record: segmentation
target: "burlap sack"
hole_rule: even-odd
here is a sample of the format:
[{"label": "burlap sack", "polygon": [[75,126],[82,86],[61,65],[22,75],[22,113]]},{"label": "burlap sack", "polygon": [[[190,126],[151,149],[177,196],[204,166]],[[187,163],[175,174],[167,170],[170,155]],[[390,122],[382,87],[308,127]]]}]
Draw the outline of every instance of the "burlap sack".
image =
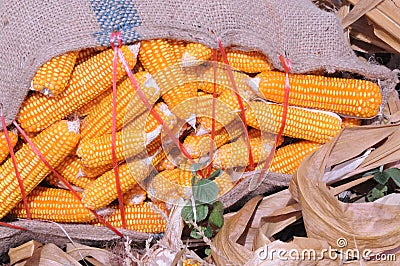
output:
[{"label": "burlap sack", "polygon": [[304,72],[323,69],[330,72],[342,70],[358,73],[370,79],[393,80],[393,76],[387,68],[368,64],[358,60],[344,38],[340,24],[335,14],[321,11],[310,0],[232,0],[196,1],[192,0],[178,1],[150,0],[134,1],[130,0],[110,1],[92,0],[28,1],[2,1],[0,8],[0,102],[3,107],[8,124],[15,119],[20,105],[26,95],[31,80],[39,66],[47,61],[52,57],[68,51],[88,47],[109,45],[111,33],[116,30],[122,32],[124,44],[145,39],[167,37],[199,42],[217,49],[216,37],[220,38],[225,46],[235,45],[240,49],[257,49],[269,56],[275,68],[282,69],[278,58],[279,54],[287,55],[293,62],[292,73]]},{"label": "burlap sack", "polygon": [[[243,50],[257,49],[263,52],[269,57],[274,67],[283,70],[278,58],[280,54],[288,56],[293,64],[292,72],[299,73],[318,70],[335,71],[347,71],[360,74],[369,79],[380,80],[385,92],[394,88],[395,76],[388,68],[368,64],[359,60],[345,41],[339,21],[335,14],[322,11],[316,7],[308,0],[250,0],[178,1],[150,0],[134,1],[130,0],[110,1],[93,0],[23,1],[1,1],[0,10],[0,99],[8,125],[15,119],[20,105],[27,93],[31,80],[39,66],[55,56],[70,50],[99,46],[108,46],[112,31],[118,31],[122,33],[124,44],[152,38],[173,38],[199,42],[214,48],[218,48],[216,38],[220,37],[225,47],[234,46]],[[35,238],[39,239],[44,225],[29,222],[31,234],[15,233],[13,236],[1,229],[0,238],[8,234],[8,240],[2,243],[1,254],[10,247],[19,245],[23,239]],[[290,176],[272,174],[256,193],[261,193],[288,184]],[[239,198],[245,200],[248,195],[248,183],[244,182],[223,198],[227,206],[233,206]],[[71,230],[78,234],[86,229],[78,229]],[[102,235],[104,231],[95,231],[94,236]],[[49,241],[56,241],[56,237],[49,238],[43,237]],[[54,232],[56,228],[49,228],[49,232]],[[98,243],[94,240],[85,243]]]}]

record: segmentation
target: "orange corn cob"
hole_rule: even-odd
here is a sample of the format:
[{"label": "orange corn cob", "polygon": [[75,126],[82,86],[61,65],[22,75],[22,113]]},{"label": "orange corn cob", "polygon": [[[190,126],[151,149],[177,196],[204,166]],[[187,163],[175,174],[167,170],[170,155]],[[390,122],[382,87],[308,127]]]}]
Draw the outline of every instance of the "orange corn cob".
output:
[{"label": "orange corn cob", "polygon": [[[86,140],[81,141],[76,154],[81,158],[82,164],[86,167],[91,168],[100,167],[112,164],[112,141],[111,134],[106,134],[101,136]],[[116,153],[117,161],[121,161],[128,157],[134,156],[145,150],[146,146],[146,136],[143,135],[143,131],[139,130],[131,130],[127,131],[120,131],[116,133]]]},{"label": "orange corn cob", "polygon": [[162,98],[164,101],[168,106],[170,110],[174,110],[174,109],[177,105],[181,104],[185,105],[185,101],[189,100],[188,99],[197,97],[197,87],[195,84],[191,83],[187,83],[182,85],[172,87],[163,91]]},{"label": "orange corn cob", "polygon": [[[164,122],[167,127],[172,128],[177,122],[177,120],[175,116],[164,102],[159,102],[154,105],[153,108],[160,116]],[[159,123],[151,113],[149,111],[149,113],[146,124],[144,130],[147,133],[152,132],[156,130],[162,126]]]},{"label": "orange corn cob", "polygon": [[222,196],[223,195],[229,191],[234,187],[234,181],[233,183],[228,173],[224,171],[221,175],[215,178],[214,182],[217,184],[218,188],[218,197]]},{"label": "orange corn cob", "polygon": [[[165,232],[166,228],[167,222],[159,212],[159,210],[165,213],[168,212],[164,203],[157,203],[159,204],[145,202],[140,204],[135,205],[125,206],[124,211],[128,230],[132,230],[145,233],[151,233],[155,234]],[[110,223],[113,226],[122,228],[122,220],[120,211],[118,206],[111,206],[114,210],[113,214],[108,216],[104,217],[106,221]],[[152,204],[158,209],[155,211],[151,204]],[[101,226],[104,224],[97,223],[95,224]]]},{"label": "orange corn cob", "polygon": [[[248,151],[247,144],[243,137],[238,140],[228,144],[226,144],[219,148],[215,153],[213,163],[213,167],[218,168],[225,169],[235,167],[244,167],[249,164]],[[265,138],[255,137],[257,138],[250,138],[250,143],[251,149],[253,156],[254,163],[258,163],[265,160],[269,154],[273,146],[275,140],[273,137]],[[277,144],[280,145],[283,140],[282,140]]]},{"label": "orange corn cob", "polygon": [[354,118],[342,117],[342,122],[341,127],[343,128],[347,127],[351,127],[360,126],[362,122],[362,120],[357,118]]},{"label": "orange corn cob", "polygon": [[[46,158],[50,165],[55,167],[67,157],[75,147],[79,140],[79,121],[72,122],[61,120],[46,129],[32,140],[36,147]],[[26,193],[29,194],[45,177],[50,171],[36,154],[32,150],[28,144],[24,144],[22,148],[14,154],[17,160],[21,178],[23,182]],[[0,209],[0,218],[7,214],[22,198],[18,183],[11,158],[4,162],[0,167],[0,200],[2,203]]]},{"label": "orange corn cob", "polygon": [[226,53],[227,58],[229,63],[231,67],[247,73],[256,73],[265,71],[272,70],[272,66],[269,62],[267,57],[263,54],[257,51],[249,51],[231,50]]},{"label": "orange corn cob", "polygon": [[[33,219],[45,220],[63,223],[85,223],[96,219],[92,212],[83,206],[82,202],[75,198],[71,191],[63,189],[50,188],[44,187],[37,187],[27,196],[28,206]],[[19,202],[10,212],[10,214],[19,218],[26,218],[26,213],[23,202]]]},{"label": "orange corn cob", "polygon": [[276,151],[273,159],[269,167],[269,171],[281,173],[286,174],[294,174],[300,164],[308,155],[322,146],[322,144],[309,141],[303,140],[298,142],[284,146],[280,148]]},{"label": "orange corn cob", "polygon": [[112,91],[111,89],[102,93],[94,99],[89,102],[77,110],[76,112],[79,118],[80,117],[86,117],[91,111],[95,109],[100,102],[105,98],[112,93]]},{"label": "orange corn cob", "polygon": [[[382,96],[381,91],[378,85],[372,82],[364,80],[326,77],[311,75],[289,74],[290,84],[290,91],[289,104],[291,105],[335,112],[341,114],[358,117],[365,118],[373,117],[378,114],[382,100]],[[258,75],[250,81],[254,90],[259,93],[268,100],[280,103],[284,101],[285,81],[285,73],[274,71],[267,71]]]},{"label": "orange corn cob", "polygon": [[[1,131],[0,134],[0,162],[4,161],[7,157],[9,153],[8,145],[6,139],[6,137],[3,131]],[[15,147],[18,141],[18,135],[10,131],[9,130],[8,135],[13,149]]]},{"label": "orange corn cob", "polygon": [[42,93],[46,95],[52,96],[56,96],[63,92],[65,88],[69,81],[72,71],[73,71],[78,53],[78,51],[71,51],[53,58],[41,66],[37,71],[32,81],[31,85],[31,89]]},{"label": "orange corn cob", "polygon": [[[304,139],[321,143],[325,143],[338,134],[341,128],[341,120],[339,116],[333,113],[323,111],[294,107],[289,107],[283,135],[295,138]],[[269,132],[277,133],[280,130],[283,111],[283,105],[261,102],[251,102],[250,108],[246,110],[247,123],[249,126]]]},{"label": "orange corn cob", "polygon": [[[128,78],[117,87],[117,107],[116,105],[117,114],[116,119],[118,124],[116,125],[117,131],[121,129],[123,125],[147,110],[145,106],[138,96],[134,87]],[[110,94],[101,101],[83,121],[81,131],[82,139],[84,140],[103,135],[107,133],[111,133],[112,125],[112,94]],[[152,103],[156,102],[159,97],[160,89],[151,77],[147,72],[139,72],[134,75],[149,102]]]},{"label": "orange corn cob", "polygon": [[107,47],[90,47],[88,48],[87,48],[80,50],[77,56],[75,65],[78,65],[86,61],[92,57],[103,51],[107,49]]},{"label": "orange corn cob", "polygon": [[[42,130],[57,121],[72,113],[95,98],[107,89],[111,87],[113,80],[112,62],[114,55],[113,49],[109,49],[91,58],[85,62],[75,67],[71,75],[70,81],[62,94],[56,97],[49,98],[40,93],[34,93],[23,102],[18,114],[18,120],[23,128],[29,132],[37,132]],[[121,50],[132,69],[136,62],[136,56],[135,52],[136,46],[122,46]],[[117,80],[122,79],[126,73],[120,62],[117,66]]]},{"label": "orange corn cob", "polygon": [[124,203],[124,205],[134,205],[138,204],[143,203],[147,196],[147,195],[146,191],[141,188],[139,184],[137,184],[123,195]]},{"label": "orange corn cob", "polygon": [[[114,170],[110,170],[101,176],[97,178],[94,182],[90,183],[84,190],[82,200],[83,204],[87,207],[91,209],[98,209],[106,206],[119,197],[118,196],[115,179]],[[137,184],[137,180],[143,180],[150,173],[151,167],[148,166],[146,162],[142,161],[137,161],[129,163],[135,167],[131,167],[127,164],[123,164],[118,167],[119,171],[119,175],[121,187],[121,190],[124,194]]]},{"label": "orange corn cob", "polygon": [[146,188],[149,197],[159,199],[168,202],[173,202],[178,201],[183,198],[185,199],[188,197],[190,189],[189,186],[191,186],[191,181],[193,174],[189,171],[178,168],[171,170],[165,170],[157,174],[149,183]]},{"label": "orange corn cob", "polygon": [[[55,169],[65,180],[74,185],[81,188],[84,188],[95,179],[87,176],[82,170],[82,163],[79,157],[70,155],[70,156],[66,157],[65,160],[60,163]],[[59,185],[63,186],[63,183],[51,172],[46,178],[46,180],[50,185],[59,186]]]},{"label": "orange corn cob", "polygon": [[212,49],[202,44],[198,43],[188,43],[185,48],[185,50],[181,58],[182,66],[186,67],[200,64],[204,61],[210,59],[212,55]]},{"label": "orange corn cob", "polygon": [[185,53],[187,42],[179,40],[173,40],[169,39],[168,42],[170,45],[174,53],[175,58],[182,58],[184,51]]},{"label": "orange corn cob", "polygon": [[107,165],[106,165],[99,167],[92,168],[86,167],[82,165],[81,169],[80,169],[83,174],[89,178],[94,178],[98,177],[107,172],[113,168],[113,165],[111,164]]}]

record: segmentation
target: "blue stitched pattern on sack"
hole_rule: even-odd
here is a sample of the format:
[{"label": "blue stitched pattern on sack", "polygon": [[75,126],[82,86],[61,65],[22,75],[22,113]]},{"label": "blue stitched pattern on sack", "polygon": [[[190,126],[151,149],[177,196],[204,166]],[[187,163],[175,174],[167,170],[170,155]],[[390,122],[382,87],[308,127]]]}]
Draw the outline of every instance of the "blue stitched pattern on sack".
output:
[{"label": "blue stitched pattern on sack", "polygon": [[135,28],[141,25],[141,20],[138,14],[138,12],[132,0],[90,0],[93,9],[95,13],[101,30],[99,32],[95,32],[94,35],[101,46],[108,46],[110,43],[110,37],[113,31],[120,31],[122,35],[122,39],[123,43],[138,41],[140,37],[134,28]]}]

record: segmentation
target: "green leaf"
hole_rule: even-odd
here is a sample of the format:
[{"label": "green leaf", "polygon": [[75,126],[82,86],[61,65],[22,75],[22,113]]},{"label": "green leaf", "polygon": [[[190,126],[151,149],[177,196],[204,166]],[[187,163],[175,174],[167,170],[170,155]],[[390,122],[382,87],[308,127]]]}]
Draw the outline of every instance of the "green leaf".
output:
[{"label": "green leaf", "polygon": [[399,188],[400,186],[400,169],[396,168],[390,168],[385,171],[392,179]]},{"label": "green leaf", "polygon": [[196,219],[195,219],[192,205],[187,205],[183,207],[181,212],[181,216],[184,221],[192,221],[196,220],[196,222],[199,222],[203,220],[207,217],[208,213],[208,206],[206,205],[200,204],[195,206],[196,214]]},{"label": "green leaf", "polygon": [[362,174],[362,178],[363,177],[375,174],[377,172],[379,172],[379,168],[375,168],[373,169],[368,171]]},{"label": "green leaf", "polygon": [[193,196],[196,201],[196,202],[203,203],[209,203],[214,202],[218,195],[218,187],[216,183],[211,181],[212,180],[204,179],[200,179],[194,187],[193,185]]},{"label": "green leaf", "polygon": [[389,180],[390,176],[387,172],[376,172],[374,175],[374,180],[380,184],[383,185],[387,184],[388,180]]},{"label": "green leaf", "polygon": [[208,178],[209,180],[213,180],[217,177],[221,175],[222,171],[221,169],[218,169],[216,170],[212,173],[211,174]]},{"label": "green leaf", "polygon": [[195,163],[190,166],[190,171],[192,172],[196,172],[203,167],[203,163]]},{"label": "green leaf", "polygon": [[196,213],[197,217],[196,218],[196,222],[198,222],[202,221],[206,218],[208,214],[208,210],[209,210],[207,205],[201,204],[197,205],[196,206]]},{"label": "green leaf", "polygon": [[[201,239],[202,237],[202,236],[198,231],[198,230],[194,228],[190,233],[190,237],[197,239]],[[207,227],[201,226],[200,225],[200,229],[204,232],[205,232],[206,228]]]},{"label": "green leaf", "polygon": [[185,221],[192,221],[194,220],[194,216],[193,209],[191,205],[186,205],[182,208],[181,215],[182,219]]},{"label": "green leaf", "polygon": [[204,252],[205,252],[206,256],[210,256],[211,252],[211,249],[210,248],[206,248]]},{"label": "green leaf", "polygon": [[204,235],[208,238],[211,238],[213,234],[212,228],[209,224],[205,229],[206,230],[202,230],[204,231]]},{"label": "green leaf", "polygon": [[371,191],[368,192],[367,196],[367,200],[371,202],[376,200],[385,196],[385,191],[386,193],[388,189],[387,186],[379,184],[378,185],[374,187]]},{"label": "green leaf", "polygon": [[224,223],[223,212],[223,206],[221,202],[220,201],[216,201],[213,205],[214,207],[210,214],[209,220],[208,221],[212,224],[220,228],[222,227]]}]

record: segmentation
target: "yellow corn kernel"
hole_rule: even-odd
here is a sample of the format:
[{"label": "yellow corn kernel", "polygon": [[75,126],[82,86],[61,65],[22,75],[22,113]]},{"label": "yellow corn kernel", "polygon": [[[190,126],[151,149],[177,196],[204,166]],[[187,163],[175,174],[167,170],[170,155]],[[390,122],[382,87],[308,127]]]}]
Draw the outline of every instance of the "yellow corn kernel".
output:
[{"label": "yellow corn kernel", "polygon": [[[100,167],[112,164],[113,163],[112,156],[112,134],[106,134],[101,136],[81,141],[76,153],[81,159],[83,166],[90,168]],[[146,136],[143,135],[143,131],[139,130],[131,130],[127,131],[120,131],[116,133],[116,157],[119,162],[125,159],[125,158],[134,156],[145,150],[146,146]]]},{"label": "yellow corn kernel", "polygon": [[99,103],[105,98],[112,93],[112,91],[111,89],[102,93],[94,99],[89,102],[77,110],[76,113],[80,118],[85,117],[93,110],[94,110]]},{"label": "yellow corn kernel", "polygon": [[[235,167],[244,167],[248,166],[249,162],[248,149],[247,142],[243,139],[245,138],[241,138],[236,141],[224,145],[217,150],[214,155],[213,166],[217,168],[225,169]],[[275,139],[271,137],[266,137],[262,137],[250,138],[250,145],[253,157],[254,163],[258,163],[265,160],[269,154],[273,146]],[[281,139],[278,145],[283,141]]]},{"label": "yellow corn kernel", "polygon": [[[28,205],[32,218],[35,219],[64,223],[84,223],[92,221],[96,219],[93,213],[82,204],[69,190],[43,187],[36,187],[27,197]],[[21,200],[10,212],[10,214],[19,218],[27,218],[23,202]]]},{"label": "yellow corn kernel", "polygon": [[52,96],[56,96],[63,92],[65,88],[69,81],[72,71],[73,71],[78,53],[78,51],[71,51],[53,58],[41,66],[37,71],[32,81],[31,85],[31,89],[42,93],[46,95]]},{"label": "yellow corn kernel", "polygon": [[351,127],[360,126],[362,122],[362,120],[358,118],[354,118],[342,117],[342,122],[341,127],[343,128],[347,127]]},{"label": "yellow corn kernel", "polygon": [[[9,153],[8,145],[6,140],[6,136],[2,130],[0,133],[0,162],[4,161],[7,157]],[[12,148],[14,148],[16,145],[18,141],[18,135],[10,131],[8,131],[8,135],[11,143]]]},{"label": "yellow corn kernel", "polygon": [[[137,116],[146,111],[147,109],[138,96],[136,91],[130,80],[126,79],[117,87],[117,99],[116,97],[117,104],[116,108],[117,112],[116,119],[117,123],[116,128],[118,132],[125,123],[129,122]],[[84,140],[103,135],[107,133],[111,133],[112,125],[112,94],[110,94],[102,100],[83,121],[81,131],[82,139]],[[149,102],[152,104],[156,102],[160,94],[160,89],[149,74],[146,72],[139,72],[134,75]]]},{"label": "yellow corn kernel", "polygon": [[145,188],[149,196],[149,197],[159,199],[168,202],[174,202],[179,201],[182,199],[187,199],[191,185],[191,181],[193,174],[189,171],[178,168],[171,170],[165,170],[157,174],[149,183]]},{"label": "yellow corn kernel", "polygon": [[247,73],[257,73],[272,70],[272,66],[269,62],[266,56],[260,52],[256,51],[249,51],[231,50],[226,53],[226,55],[229,63],[231,67]]},{"label": "yellow corn kernel", "polygon": [[[322,111],[295,107],[289,106],[287,115],[286,124],[283,133],[283,135],[290,137],[309,140],[315,142],[324,143],[328,141],[339,133],[341,129],[341,120],[339,116],[333,113]],[[246,110],[246,117],[248,125],[263,131],[271,132],[276,134],[279,130],[281,126],[283,107],[282,105],[262,102],[251,102],[250,108]]]},{"label": "yellow corn kernel", "polygon": [[77,56],[75,65],[78,65],[86,61],[92,57],[96,55],[101,52],[105,51],[108,48],[106,47],[90,47],[88,48],[87,48],[80,50]]},{"label": "yellow corn kernel", "polygon": [[[145,233],[151,233],[155,234],[165,232],[166,228],[167,222],[159,212],[161,211],[165,213],[169,213],[164,202],[156,203],[158,204],[145,202],[140,204],[134,205],[125,206],[124,211],[127,225],[127,229]],[[113,214],[104,217],[107,222],[113,226],[122,228],[122,219],[120,211],[117,205],[111,206],[114,210]],[[95,224],[97,225],[104,226],[100,222]]]},{"label": "yellow corn kernel", "polygon": [[215,178],[213,182],[214,182],[217,184],[218,188],[218,197],[219,197],[225,194],[229,191],[234,187],[234,181],[233,183],[228,173],[224,171],[223,171],[221,175]]},{"label": "yellow corn kernel", "polygon": [[[85,187],[82,197],[82,201],[85,206],[91,209],[98,209],[106,206],[116,199],[118,198],[117,188],[116,186],[114,170],[112,169],[104,174]],[[151,167],[148,166],[146,162],[142,161],[137,161],[134,163],[132,162],[130,163],[136,167],[131,167],[127,164],[123,164],[118,167],[121,189],[124,194],[137,184],[137,180],[143,180],[150,173]]]},{"label": "yellow corn kernel", "polygon": [[281,147],[276,151],[273,159],[269,167],[269,171],[281,173],[286,174],[294,174],[300,164],[308,155],[323,145],[323,144],[304,140]]},{"label": "yellow corn kernel", "polygon": [[[88,177],[82,170],[82,163],[79,157],[70,155],[63,160],[55,169],[66,181],[76,186],[81,188],[85,188],[88,184],[94,180],[94,178]],[[57,176],[51,173],[46,177],[46,180],[50,185],[64,187],[64,184],[59,180]]]},{"label": "yellow corn kernel", "polygon": [[[290,91],[289,104],[291,105],[329,111],[345,115],[363,118],[368,118],[376,116],[378,114],[382,100],[382,96],[381,91],[378,85],[370,81],[354,79],[339,78],[311,75],[289,74],[290,86]],[[265,99],[279,103],[283,103],[285,88],[285,73],[274,71],[268,71],[259,74],[254,78],[249,81],[254,90],[262,95]]]},{"label": "yellow corn kernel", "polygon": [[85,167],[83,164],[81,167],[81,169],[80,169],[83,174],[89,178],[96,178],[107,172],[113,168],[113,164],[108,164],[110,165],[106,165],[98,167],[91,168],[89,167]]},{"label": "yellow corn kernel", "polygon": [[144,202],[147,196],[147,192],[141,188],[139,184],[136,184],[136,185],[129,190],[130,191],[125,192],[123,196],[124,204],[125,205],[134,205],[139,204]]},{"label": "yellow corn kernel", "polygon": [[[153,108],[156,113],[158,113],[164,122],[165,126],[168,126],[168,128],[172,128],[177,122],[177,120],[175,116],[164,102],[159,102],[154,105]],[[152,132],[156,130],[161,127],[161,126],[154,116],[149,112],[149,114],[144,130],[147,133]]]},{"label": "yellow corn kernel", "polygon": [[[112,86],[113,78],[112,64],[114,53],[111,48],[93,57],[81,64],[75,67],[71,75],[70,80],[63,93],[55,97],[47,97],[40,93],[34,92],[23,102],[18,114],[18,120],[23,128],[29,132],[37,132],[42,130],[57,121],[72,113],[95,98],[103,92]],[[132,69],[136,62],[135,48],[137,51],[137,46],[122,46],[121,50]],[[126,74],[125,70],[120,62],[117,65],[117,80],[122,79]]]},{"label": "yellow corn kernel", "polygon": [[176,40],[168,39],[168,43],[169,43],[174,53],[175,58],[182,58],[183,55],[186,49],[187,42],[180,40]]},{"label": "yellow corn kernel", "polygon": [[198,43],[188,43],[185,48],[185,50],[181,58],[182,66],[186,67],[191,66],[199,65],[200,64],[204,61],[210,59],[212,55],[212,49],[202,44]]},{"label": "yellow corn kernel", "polygon": [[[45,157],[51,166],[55,167],[67,157],[75,147],[79,140],[79,121],[71,121],[62,120],[52,125],[35,137],[32,141],[36,147]],[[26,193],[29,194],[45,177],[50,171],[32,149],[28,144],[24,144],[22,148],[18,151],[15,154],[19,169],[21,178],[23,182]],[[2,203],[0,209],[0,218],[7,214],[22,198],[18,183],[11,158],[4,162],[0,167],[0,200]]]}]

